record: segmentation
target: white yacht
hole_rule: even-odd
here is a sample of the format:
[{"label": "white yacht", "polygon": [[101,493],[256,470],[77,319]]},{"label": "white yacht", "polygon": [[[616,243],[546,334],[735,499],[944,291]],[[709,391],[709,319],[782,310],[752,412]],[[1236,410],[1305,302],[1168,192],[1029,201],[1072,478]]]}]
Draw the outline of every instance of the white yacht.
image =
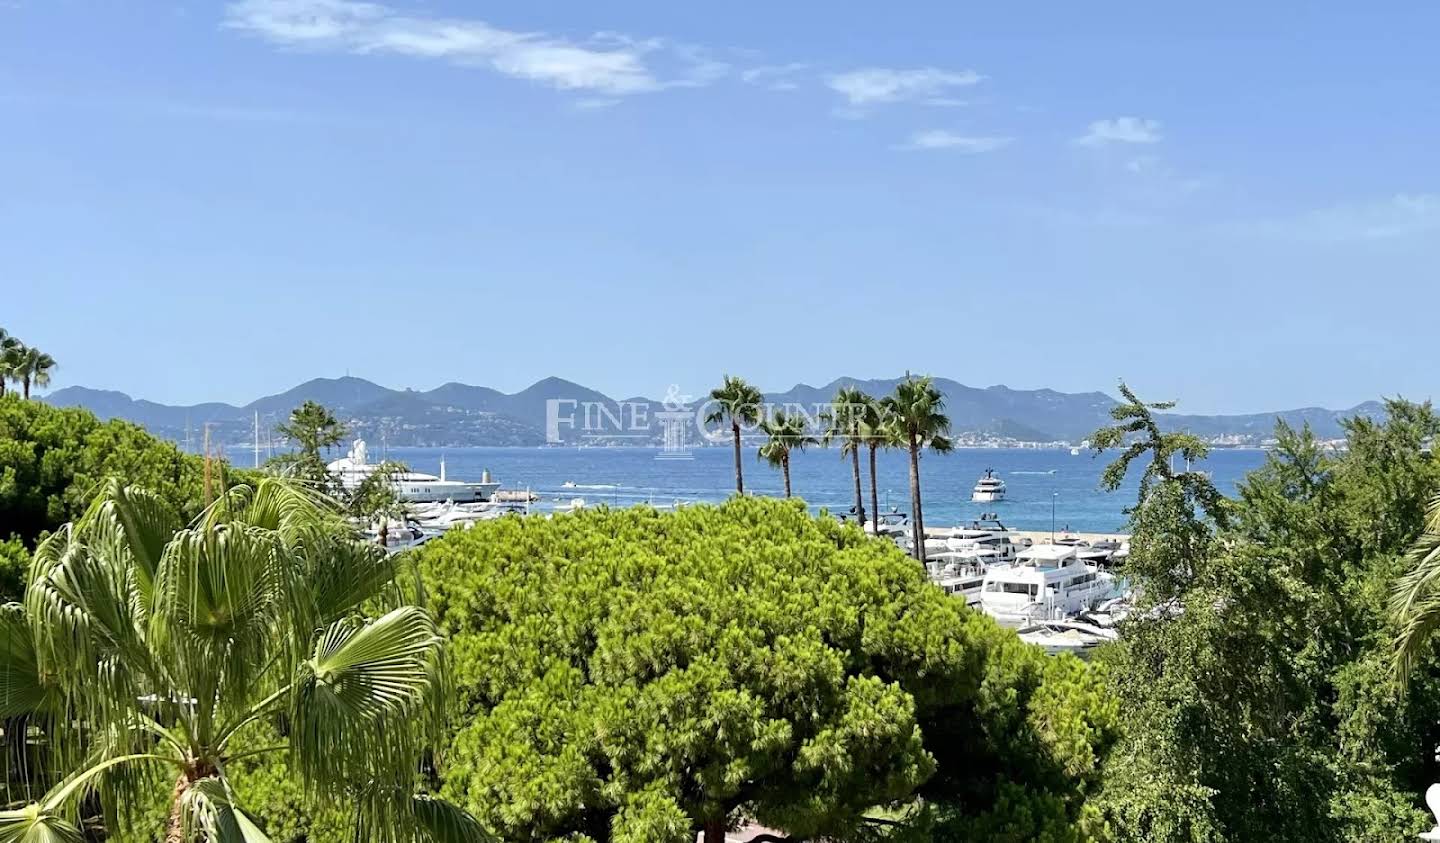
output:
[{"label": "white yacht", "polygon": [[[1014,536],[1001,525],[996,529],[987,529],[977,524],[973,527],[957,529],[945,540],[945,551],[984,560],[991,564],[995,562],[1012,563],[1021,551],[1030,546],[1030,540]],[[930,545],[927,541],[927,552]]]},{"label": "white yacht", "polygon": [[1061,653],[1069,653],[1085,659],[1090,650],[1104,643],[1116,640],[1118,636],[1115,630],[1077,621],[1044,621],[1018,630],[1018,635],[1021,640],[1044,649],[1047,655],[1057,655]]},{"label": "white yacht", "polygon": [[948,595],[964,599],[966,604],[973,607],[979,604],[983,583],[990,566],[986,561],[972,557],[960,558],[955,552],[947,552],[926,560],[927,572],[931,581]]},{"label": "white yacht", "polygon": [[[479,483],[446,479],[445,464],[442,457],[440,476],[410,471],[396,473],[393,480],[397,496],[402,500],[413,503],[451,501],[458,503],[488,501],[499,488],[499,483],[489,480],[488,471]],[[346,489],[355,489],[379,467],[368,462],[366,445],[363,439],[356,439],[346,457],[331,462],[327,467]]]},{"label": "white yacht", "polygon": [[978,480],[973,489],[971,500],[975,502],[996,502],[1005,500],[1006,486],[1002,479],[994,477],[992,469],[987,469],[984,476]]},{"label": "white yacht", "polygon": [[1077,560],[1075,548],[1062,545],[1035,545],[1021,552],[1013,565],[990,570],[985,578],[980,599],[981,608],[1004,626],[1023,627],[1043,621],[1070,618],[1118,595],[1115,577]]}]

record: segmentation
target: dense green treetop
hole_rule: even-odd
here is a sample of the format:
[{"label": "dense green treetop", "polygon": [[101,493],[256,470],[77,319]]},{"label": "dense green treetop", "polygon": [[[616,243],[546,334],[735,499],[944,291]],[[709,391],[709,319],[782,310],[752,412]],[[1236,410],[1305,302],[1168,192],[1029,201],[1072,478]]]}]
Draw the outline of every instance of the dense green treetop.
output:
[{"label": "dense green treetop", "polygon": [[270,467],[278,469],[280,473],[312,483],[319,487],[328,488],[333,480],[327,470],[327,463],[321,453],[342,442],[349,433],[349,427],[336,417],[330,409],[314,401],[307,400],[292,411],[286,422],[277,425],[277,431],[289,438],[295,447],[294,451],[278,455],[269,461]]},{"label": "dense green treetop", "polygon": [[1123,710],[1124,737],[1107,762],[1103,795],[1095,801],[1121,839],[1153,841],[1384,841],[1410,838],[1427,826],[1418,794],[1439,775],[1433,749],[1440,741],[1440,669],[1432,649],[1417,652],[1411,693],[1403,698],[1390,680],[1395,629],[1386,602],[1406,568],[1405,551],[1424,528],[1424,505],[1440,488],[1440,466],[1426,446],[1440,426],[1429,406],[1391,400],[1384,420],[1347,420],[1348,451],[1328,453],[1309,431],[1277,426],[1277,444],[1264,466],[1247,477],[1236,500],[1217,500],[1204,474],[1170,470],[1168,454],[1199,456],[1191,441],[1153,426],[1148,407],[1128,393],[1120,424],[1130,429],[1096,441],[1124,450],[1108,477],[1119,478],[1135,459],[1148,458],[1146,487],[1132,512],[1132,552],[1126,571],[1141,591],[1141,608],[1123,628],[1122,640],[1103,654]]},{"label": "dense green treetop", "polygon": [[665,514],[643,507],[621,511],[595,510],[548,519],[504,518],[444,537],[417,551],[433,612],[450,639],[459,729],[447,751],[446,793],[510,841],[541,841],[576,835],[595,841],[681,842],[746,816],[799,835],[852,834],[873,805],[910,804],[917,792],[970,822],[985,821],[1008,828],[1047,822],[1032,809],[992,817],[1006,794],[1048,804],[1057,828],[1076,826],[1115,728],[1113,704],[1095,671],[1071,658],[1049,659],[933,587],[895,547],[828,518],[812,518],[799,503],[737,498],[719,507],[696,506]]},{"label": "dense green treetop", "polygon": [[155,438],[136,425],[119,420],[101,421],[84,409],[59,409],[11,395],[0,400],[0,541],[15,535],[31,547],[40,535],[80,516],[104,479],[113,475],[153,491],[186,520],[203,508],[203,460],[184,453],[172,443]]}]

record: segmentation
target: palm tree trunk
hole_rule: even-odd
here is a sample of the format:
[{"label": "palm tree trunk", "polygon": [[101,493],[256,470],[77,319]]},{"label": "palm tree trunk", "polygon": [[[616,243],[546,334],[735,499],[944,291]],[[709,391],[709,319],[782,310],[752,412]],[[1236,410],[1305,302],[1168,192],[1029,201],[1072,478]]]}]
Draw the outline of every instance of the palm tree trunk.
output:
[{"label": "palm tree trunk", "polygon": [[185,838],[184,819],[182,805],[183,799],[190,786],[189,774],[183,771],[177,778],[172,791],[172,797],[165,839],[166,843],[190,843]]},{"label": "palm tree trunk", "polygon": [[871,499],[871,516],[874,534],[879,536],[879,520],[880,512],[878,506],[877,472],[876,461],[878,445],[874,443],[869,443],[869,464]]},{"label": "palm tree trunk", "polygon": [[734,462],[737,494],[742,495],[744,494],[743,482],[740,427],[738,421],[732,421],[732,425],[734,448]]},{"label": "palm tree trunk", "polygon": [[860,465],[859,461],[858,442],[852,444],[851,454],[852,458],[852,471],[854,483],[855,503],[858,522],[862,529],[866,520],[865,515],[862,491]]},{"label": "palm tree trunk", "polygon": [[926,558],[925,553],[925,539],[920,487],[919,468],[919,446],[912,434],[909,441],[910,473],[914,554],[915,558],[923,564]]},{"label": "palm tree trunk", "polygon": [[0,376],[0,398],[3,398],[6,393],[6,386],[5,381],[6,379],[2,376]]},{"label": "palm tree trunk", "polygon": [[24,400],[29,400],[30,396],[31,378],[27,375],[22,378]]},{"label": "palm tree trunk", "polygon": [[790,462],[788,453],[782,457],[782,470],[784,481],[784,486],[785,496],[787,499],[792,496],[790,474]]}]

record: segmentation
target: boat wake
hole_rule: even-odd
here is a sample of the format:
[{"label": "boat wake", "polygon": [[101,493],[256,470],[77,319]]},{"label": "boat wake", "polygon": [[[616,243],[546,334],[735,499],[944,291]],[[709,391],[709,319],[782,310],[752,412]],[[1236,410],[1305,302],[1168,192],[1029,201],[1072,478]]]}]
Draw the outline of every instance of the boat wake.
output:
[{"label": "boat wake", "polygon": [[1055,475],[1059,469],[1052,469],[1045,471],[1014,471],[1008,472],[1012,475]]}]

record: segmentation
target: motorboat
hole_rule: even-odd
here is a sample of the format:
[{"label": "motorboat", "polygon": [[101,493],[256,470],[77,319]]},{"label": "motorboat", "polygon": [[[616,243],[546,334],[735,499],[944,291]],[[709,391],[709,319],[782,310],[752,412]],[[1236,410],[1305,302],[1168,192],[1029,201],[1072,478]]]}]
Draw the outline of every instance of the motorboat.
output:
[{"label": "motorboat", "polygon": [[1068,619],[1117,595],[1117,582],[1115,577],[1079,560],[1073,547],[1061,545],[1036,545],[1021,551],[1013,565],[988,571],[983,584],[980,607],[1004,626],[1023,627],[1042,621]]},{"label": "motorboat", "polygon": [[[488,471],[479,483],[447,479],[443,457],[439,476],[413,471],[399,471],[392,474],[391,481],[399,500],[414,503],[452,501],[459,503],[488,501],[499,488],[499,483],[489,479]],[[379,465],[369,463],[366,445],[363,439],[356,438],[346,456],[328,464],[327,468],[346,490],[354,490],[379,469]]]},{"label": "motorboat", "polygon": [[972,490],[971,501],[984,503],[1004,501],[1006,492],[1006,485],[1003,479],[995,477],[992,469],[986,469],[984,476],[979,479]]},{"label": "motorboat", "polygon": [[[394,553],[420,546],[434,537],[439,533],[426,530],[412,522],[391,519],[385,526],[383,546],[387,552]],[[379,543],[381,533],[381,526],[377,521],[362,532],[367,540]]]},{"label": "motorboat", "polygon": [[1081,621],[1044,621],[1017,629],[1018,638],[1027,643],[1042,647],[1049,656],[1069,653],[1084,659],[1090,650],[1118,638],[1117,631],[1082,622]]}]

